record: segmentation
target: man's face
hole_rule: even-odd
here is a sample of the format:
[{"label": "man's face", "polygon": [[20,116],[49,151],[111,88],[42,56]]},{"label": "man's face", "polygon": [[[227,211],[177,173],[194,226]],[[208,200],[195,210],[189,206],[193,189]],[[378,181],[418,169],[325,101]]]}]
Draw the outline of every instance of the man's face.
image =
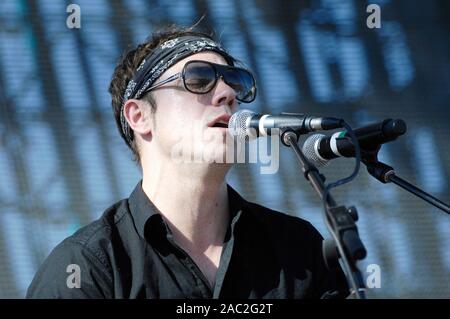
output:
[{"label": "man's face", "polygon": [[[218,118],[227,123],[229,118],[238,108],[235,91],[220,78],[212,90],[205,94],[195,94],[188,91],[184,88],[182,77],[176,80],[168,83],[152,91],[157,106],[157,110],[154,116],[154,126],[152,134],[152,143],[154,142],[158,153],[165,157],[185,162],[220,162],[225,160],[225,149],[227,133],[227,128],[211,127]],[[218,54],[210,52],[203,52],[190,56],[171,67],[155,83],[162,81],[175,74],[182,72],[184,65],[188,62],[194,60],[201,60],[226,65],[225,59]]]}]

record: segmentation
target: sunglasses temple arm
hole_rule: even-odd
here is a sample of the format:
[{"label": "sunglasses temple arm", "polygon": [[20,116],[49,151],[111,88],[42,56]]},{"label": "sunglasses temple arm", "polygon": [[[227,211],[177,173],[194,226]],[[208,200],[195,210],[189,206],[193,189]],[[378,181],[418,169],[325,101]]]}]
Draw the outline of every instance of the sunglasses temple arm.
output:
[{"label": "sunglasses temple arm", "polygon": [[181,75],[181,73],[178,73],[171,76],[165,80],[162,81],[152,86],[145,91],[147,92],[156,88],[160,87],[162,85],[175,80],[178,79]]}]

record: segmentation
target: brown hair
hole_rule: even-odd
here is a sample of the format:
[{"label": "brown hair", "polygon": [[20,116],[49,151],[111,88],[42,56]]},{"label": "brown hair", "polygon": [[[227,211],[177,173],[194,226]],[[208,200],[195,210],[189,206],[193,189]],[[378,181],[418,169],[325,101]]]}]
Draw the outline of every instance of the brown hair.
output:
[{"label": "brown hair", "polygon": [[[148,55],[159,45],[168,40],[185,35],[194,35],[207,37],[215,41],[213,32],[205,32],[196,30],[197,24],[191,27],[181,27],[174,25],[167,26],[153,33],[146,41],[127,51],[122,55],[115,68],[109,88],[109,92],[112,100],[112,107],[117,126],[122,137],[126,143],[126,138],[122,130],[120,120],[120,113],[122,110],[123,98],[126,87],[128,83],[132,78],[135,71],[143,59]],[[130,147],[133,154],[133,160],[140,163],[140,157],[136,139],[133,138]],[[143,98],[150,104],[152,113],[156,112],[156,104],[149,91]]]}]

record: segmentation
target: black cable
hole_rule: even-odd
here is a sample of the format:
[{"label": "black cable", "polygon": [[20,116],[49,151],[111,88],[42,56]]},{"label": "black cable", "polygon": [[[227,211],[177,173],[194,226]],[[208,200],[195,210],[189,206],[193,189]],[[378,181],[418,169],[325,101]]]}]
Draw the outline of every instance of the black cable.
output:
[{"label": "black cable", "polygon": [[353,130],[349,124],[342,119],[342,125],[347,131],[353,143],[355,150],[355,166],[352,174],[347,177],[340,179],[335,182],[325,185],[323,200],[324,205],[326,209],[327,204],[327,200],[329,192],[332,188],[338,187],[350,182],[358,175],[360,167],[361,160],[361,156],[359,143]]},{"label": "black cable", "polygon": [[327,215],[328,209],[327,205],[328,201],[329,193],[331,189],[345,184],[350,182],[358,175],[360,167],[361,160],[361,156],[360,147],[358,141],[354,132],[350,125],[342,119],[342,126],[346,129],[349,134],[354,146],[355,150],[355,166],[353,172],[347,177],[340,179],[335,182],[324,185],[323,204],[324,204],[325,222],[334,240],[340,255],[344,262],[343,263],[344,270],[347,274],[347,279],[349,284],[349,288],[354,290],[352,294],[355,294],[356,298],[360,298],[365,299],[365,293],[359,289],[359,285],[362,278],[354,277],[355,274],[358,275],[358,272],[355,273],[352,269],[349,260],[345,254],[344,248],[338,238],[340,236],[334,232],[329,220],[328,221]]}]

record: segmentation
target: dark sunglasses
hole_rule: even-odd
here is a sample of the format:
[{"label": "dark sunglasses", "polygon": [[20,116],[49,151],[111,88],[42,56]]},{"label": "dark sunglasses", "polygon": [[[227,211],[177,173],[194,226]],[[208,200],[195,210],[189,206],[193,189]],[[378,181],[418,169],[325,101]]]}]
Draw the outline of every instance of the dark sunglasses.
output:
[{"label": "dark sunglasses", "polygon": [[256,96],[256,84],[253,75],[247,70],[241,68],[225,65],[216,64],[206,61],[200,61],[194,60],[186,63],[182,71],[182,72],[175,74],[164,80],[148,88],[145,92],[152,90],[162,85],[182,77],[184,86],[187,91],[197,94],[205,94],[211,91],[215,86],[219,78],[220,78],[236,92],[236,99],[241,102],[246,103],[252,102]]}]

